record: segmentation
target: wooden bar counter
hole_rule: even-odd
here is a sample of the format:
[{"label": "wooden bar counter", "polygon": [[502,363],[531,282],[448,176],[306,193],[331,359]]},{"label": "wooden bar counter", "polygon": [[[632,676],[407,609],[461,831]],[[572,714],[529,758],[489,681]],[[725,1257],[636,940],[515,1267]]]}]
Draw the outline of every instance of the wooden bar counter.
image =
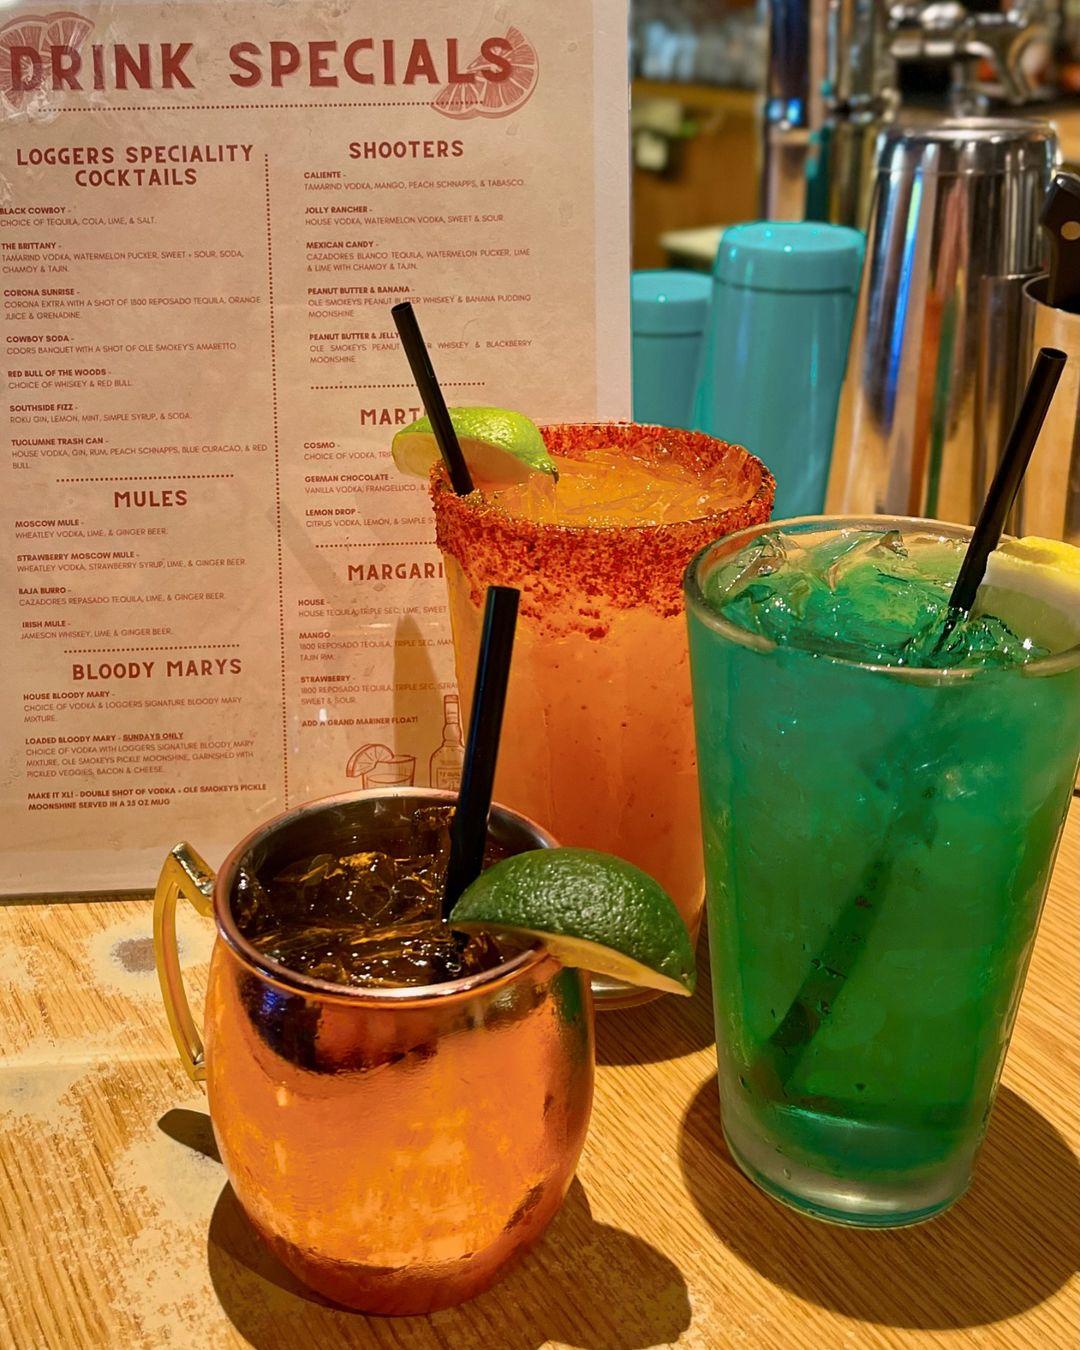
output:
[{"label": "wooden bar counter", "polygon": [[[0,911],[0,1347],[22,1350],[158,1347],[373,1347],[394,1350],[536,1350],[546,1346],[633,1350],[654,1346],[799,1350],[846,1346],[958,1346],[1075,1347],[1080,1333],[1080,987],[1077,974],[1080,885],[1080,802],[1074,801],[998,1100],[971,1191],[951,1211],[927,1225],[890,1233],[856,1232],[805,1221],[758,1193],[733,1165],[721,1140],[707,971],[694,1001],[671,999],[599,1019],[596,1099],[590,1135],[570,1197],[540,1247],[491,1291],[470,1304],[425,1318],[378,1320],[332,1308],[309,1295],[261,1249],[217,1162],[204,1096],[186,1081],[175,1058],[158,997],[147,898],[6,902]],[[210,923],[187,913],[180,929],[192,1000],[199,998],[212,936]]]}]

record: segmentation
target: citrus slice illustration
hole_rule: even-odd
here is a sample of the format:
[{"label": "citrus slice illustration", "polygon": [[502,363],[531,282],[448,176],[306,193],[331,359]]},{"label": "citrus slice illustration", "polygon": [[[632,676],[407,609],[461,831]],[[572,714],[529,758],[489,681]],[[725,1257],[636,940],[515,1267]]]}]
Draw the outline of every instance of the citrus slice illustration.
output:
[{"label": "citrus slice illustration", "polygon": [[[20,65],[14,56],[14,50],[23,46],[37,53],[41,52],[45,38],[47,20],[30,16],[20,19],[12,20],[0,29],[0,94],[12,109],[20,109],[30,91],[14,88],[13,60],[17,71]],[[21,60],[25,68],[26,60],[24,55]]]},{"label": "citrus slice illustration", "polygon": [[394,757],[393,750],[381,743],[370,743],[361,747],[353,753],[347,764],[346,773],[348,777],[364,778],[376,768],[378,764],[390,762]]},{"label": "citrus slice illustration", "polygon": [[481,55],[468,66],[469,71],[477,73],[477,78],[471,83],[455,83],[446,85],[432,103],[435,108],[449,118],[463,120],[478,117],[496,118],[506,116],[522,107],[534,92],[538,77],[538,57],[535,49],[518,29],[511,27],[505,35],[511,49],[503,55],[512,68],[505,77],[497,80],[488,78],[486,73],[492,69],[491,60]]},{"label": "citrus slice illustration", "polygon": [[475,110],[481,96],[478,84],[454,83],[444,87],[433,102],[435,108],[449,118],[464,120],[478,115]]},{"label": "citrus slice illustration", "polygon": [[45,44],[51,46],[61,46],[76,50],[80,48],[93,29],[93,23],[82,16],[72,12],[53,12],[46,17]]}]

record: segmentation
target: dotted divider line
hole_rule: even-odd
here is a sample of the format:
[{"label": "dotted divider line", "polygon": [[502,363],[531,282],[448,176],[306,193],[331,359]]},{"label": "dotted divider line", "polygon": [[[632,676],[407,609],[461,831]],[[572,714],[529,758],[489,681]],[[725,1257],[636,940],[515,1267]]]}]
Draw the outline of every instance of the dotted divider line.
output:
[{"label": "dotted divider line", "polygon": [[384,101],[262,103],[219,104],[121,105],[93,104],[72,107],[68,106],[58,107],[49,110],[57,113],[114,112],[139,113],[145,112],[178,111],[188,112],[305,109],[335,109],[433,107],[432,101],[424,100]]},{"label": "dotted divider line", "polygon": [[[413,384],[407,382],[387,384],[380,383],[364,384],[347,384],[313,385],[309,387],[313,390],[340,390],[363,389],[406,389],[415,388]],[[467,382],[449,381],[440,381],[443,387],[464,388],[477,388],[486,386],[487,381],[471,381]]]},{"label": "dotted divider line", "polygon": [[435,538],[416,541],[392,541],[376,539],[361,541],[349,541],[337,543],[316,543],[314,547],[323,549],[371,547],[410,547],[435,546]]},{"label": "dotted divider line", "polygon": [[76,483],[144,481],[156,481],[160,479],[181,480],[232,479],[235,475],[231,473],[208,473],[206,474],[164,474],[130,475],[99,477],[61,477],[54,480],[59,483]]},{"label": "dotted divider line", "polygon": [[121,646],[116,646],[105,649],[66,649],[66,654],[112,654],[117,652],[130,653],[150,653],[176,651],[200,650],[230,650],[239,649],[242,644],[236,643],[215,644],[195,643],[172,646],[138,647],[128,648]]},{"label": "dotted divider line", "polygon": [[264,154],[264,182],[267,261],[272,424],[273,430],[276,544],[279,636],[283,794],[285,808],[290,805],[289,782],[288,708],[286,684],[286,658],[284,572],[282,529],[280,439],[277,370],[270,172],[269,154]]}]

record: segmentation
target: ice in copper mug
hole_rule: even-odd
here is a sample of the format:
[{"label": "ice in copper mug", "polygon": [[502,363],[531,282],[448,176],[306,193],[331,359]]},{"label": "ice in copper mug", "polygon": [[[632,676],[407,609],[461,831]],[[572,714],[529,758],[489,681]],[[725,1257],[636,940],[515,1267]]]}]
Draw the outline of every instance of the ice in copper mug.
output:
[{"label": "ice in copper mug", "polygon": [[[165,862],[155,899],[155,948],[166,1011],[186,1072],[206,1085],[214,1131],[229,1179],[249,1219],[276,1255],[306,1284],[335,1301],[377,1314],[418,1314],[449,1306],[478,1294],[537,1240],[564,1200],[589,1124],[594,1069],[593,1018],[588,982],[580,972],[563,968],[541,948],[483,934],[466,936],[436,922],[452,794],[399,787],[325,799],[276,817],[238,844],[215,877],[188,844],[177,845]],[[201,1041],[183,991],[175,938],[175,908],[181,895],[217,924]],[[494,806],[489,825],[490,858],[553,845],[552,838],[519,814]]]}]

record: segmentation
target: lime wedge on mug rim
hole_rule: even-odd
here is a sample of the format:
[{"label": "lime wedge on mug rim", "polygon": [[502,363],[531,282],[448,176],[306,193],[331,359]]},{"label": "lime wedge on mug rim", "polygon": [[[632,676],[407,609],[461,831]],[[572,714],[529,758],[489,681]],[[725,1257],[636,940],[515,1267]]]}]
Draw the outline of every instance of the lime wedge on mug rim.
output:
[{"label": "lime wedge on mug rim", "polygon": [[[468,467],[474,478],[490,486],[508,485],[526,479],[531,473],[542,473],[557,479],[557,466],[549,454],[539,430],[533,422],[520,413],[502,409],[482,407],[449,408],[448,410]],[[392,456],[399,471],[408,475],[427,478],[440,453],[429,420],[426,416],[395,433],[392,444]]]},{"label": "lime wedge on mug rim", "polygon": [[625,861],[585,848],[534,849],[503,859],[481,874],[462,894],[448,918],[454,928],[512,932],[538,941],[563,964],[635,985],[683,995],[693,994],[696,974],[694,949],[685,925],[670,897],[649,875]]}]

